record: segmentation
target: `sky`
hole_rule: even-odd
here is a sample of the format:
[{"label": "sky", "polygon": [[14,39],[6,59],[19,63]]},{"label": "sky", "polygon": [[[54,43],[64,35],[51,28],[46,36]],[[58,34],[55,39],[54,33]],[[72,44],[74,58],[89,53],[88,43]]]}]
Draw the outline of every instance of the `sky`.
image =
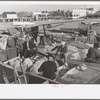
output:
[{"label": "sky", "polygon": [[63,10],[68,10],[69,9],[70,10],[74,8],[86,8],[97,7],[95,8],[99,7],[100,9],[100,2],[98,3],[94,2],[96,3],[89,2],[91,3],[87,2],[82,2],[78,3],[74,2],[76,3],[72,2],[71,3],[63,2],[59,3],[61,2],[41,2],[43,3],[37,2],[32,1],[34,2],[23,2],[25,1],[21,2],[8,2],[10,1],[2,2],[0,0],[0,13],[11,11],[19,12],[22,11],[36,12],[41,11],[51,11],[60,9]]}]

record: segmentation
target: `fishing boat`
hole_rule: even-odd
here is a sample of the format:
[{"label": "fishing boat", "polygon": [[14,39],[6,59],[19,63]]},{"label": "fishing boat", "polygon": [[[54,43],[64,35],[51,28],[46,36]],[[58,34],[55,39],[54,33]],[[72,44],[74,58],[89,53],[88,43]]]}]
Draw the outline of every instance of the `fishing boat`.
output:
[{"label": "fishing boat", "polygon": [[[14,57],[10,59],[6,59],[6,61],[1,61],[0,64],[0,69],[1,73],[0,80],[1,81],[0,83],[15,84],[64,84],[62,83],[67,84],[99,84],[100,82],[100,77],[99,79],[100,73],[100,71],[99,64],[88,63],[84,61],[78,60],[70,60],[68,61],[68,65],[72,67],[69,68],[71,68],[68,72],[64,72],[63,74],[63,70],[60,71],[62,75],[55,80],[52,80],[44,77],[39,74],[37,74],[33,72],[24,71],[21,65],[22,63],[20,60],[20,69],[15,68],[15,67],[8,64],[8,62],[13,61],[17,59],[20,59],[17,54],[16,57]],[[62,40],[66,41],[70,46],[71,41],[72,42],[74,42],[78,41],[77,35],[76,34],[74,34],[76,31],[74,29],[69,31],[68,32],[68,33],[72,34],[72,32],[74,35],[68,35],[72,38],[67,37],[69,36],[64,34],[65,35],[60,36],[55,35],[55,32],[53,32],[54,38],[57,43],[58,40],[58,42]],[[48,23],[39,25],[39,26],[43,27],[42,32],[41,32],[44,38],[45,36],[47,40],[48,35],[50,35],[50,33],[49,34],[45,33],[48,31],[50,32],[50,29],[51,28],[58,26],[60,23],[60,25],[64,22],[57,22],[55,23]],[[40,51],[38,53],[39,55],[46,56],[46,53],[50,52],[50,45],[47,46],[49,47],[44,46],[39,48]],[[33,33],[39,31],[37,30],[31,32],[28,30],[27,29],[26,33],[28,32]],[[84,70],[83,72],[82,69],[77,71],[77,68],[86,68]],[[60,30],[61,31],[57,31],[58,33],[60,32],[67,33],[67,32]],[[72,21],[68,21],[68,23],[74,22]],[[81,63],[82,65],[83,63],[83,67],[82,66],[80,67]],[[26,30],[23,30],[23,34],[24,32]],[[87,39],[86,37],[85,41],[85,43]],[[78,47],[79,47],[79,45],[75,45]],[[49,25],[50,27],[46,27]],[[24,27],[25,29],[28,27]],[[75,32],[73,33],[72,30]],[[75,66],[80,66],[78,67]],[[69,74],[70,72],[70,76]],[[81,42],[81,39],[80,40]],[[75,74],[72,74],[73,73]]]}]

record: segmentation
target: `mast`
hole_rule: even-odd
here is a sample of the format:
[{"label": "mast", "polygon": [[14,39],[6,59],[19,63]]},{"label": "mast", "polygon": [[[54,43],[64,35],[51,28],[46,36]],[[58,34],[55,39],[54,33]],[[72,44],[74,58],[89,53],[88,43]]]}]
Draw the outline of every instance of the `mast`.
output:
[{"label": "mast", "polygon": [[44,36],[46,36],[46,31],[44,23],[43,26]]}]

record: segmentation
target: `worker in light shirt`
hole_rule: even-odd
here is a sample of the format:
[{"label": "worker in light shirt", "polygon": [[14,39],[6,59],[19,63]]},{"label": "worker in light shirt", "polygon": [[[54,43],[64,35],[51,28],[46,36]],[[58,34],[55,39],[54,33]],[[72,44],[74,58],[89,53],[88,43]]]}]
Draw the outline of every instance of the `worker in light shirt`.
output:
[{"label": "worker in light shirt", "polygon": [[31,38],[28,36],[27,35],[26,40],[23,44],[23,48],[24,58],[32,57],[34,55],[35,51],[35,49],[34,49],[36,46],[32,40],[31,42]]}]

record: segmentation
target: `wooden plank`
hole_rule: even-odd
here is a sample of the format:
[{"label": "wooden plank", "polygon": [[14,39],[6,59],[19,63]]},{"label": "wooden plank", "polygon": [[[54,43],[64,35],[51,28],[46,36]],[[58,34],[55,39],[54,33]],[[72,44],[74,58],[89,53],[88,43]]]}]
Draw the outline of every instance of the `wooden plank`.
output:
[{"label": "wooden plank", "polygon": [[20,57],[16,57],[14,58],[9,60],[2,63],[6,64],[11,61],[14,61],[18,59]]},{"label": "wooden plank", "polygon": [[13,67],[9,65],[5,64],[1,62],[0,61],[0,65],[4,67],[9,69],[13,69]]},{"label": "wooden plank", "polygon": [[47,81],[47,80],[53,83],[60,84],[62,84],[60,82],[53,80],[52,80],[48,78],[46,78],[42,76],[29,72],[26,72],[26,74],[40,78]]}]

